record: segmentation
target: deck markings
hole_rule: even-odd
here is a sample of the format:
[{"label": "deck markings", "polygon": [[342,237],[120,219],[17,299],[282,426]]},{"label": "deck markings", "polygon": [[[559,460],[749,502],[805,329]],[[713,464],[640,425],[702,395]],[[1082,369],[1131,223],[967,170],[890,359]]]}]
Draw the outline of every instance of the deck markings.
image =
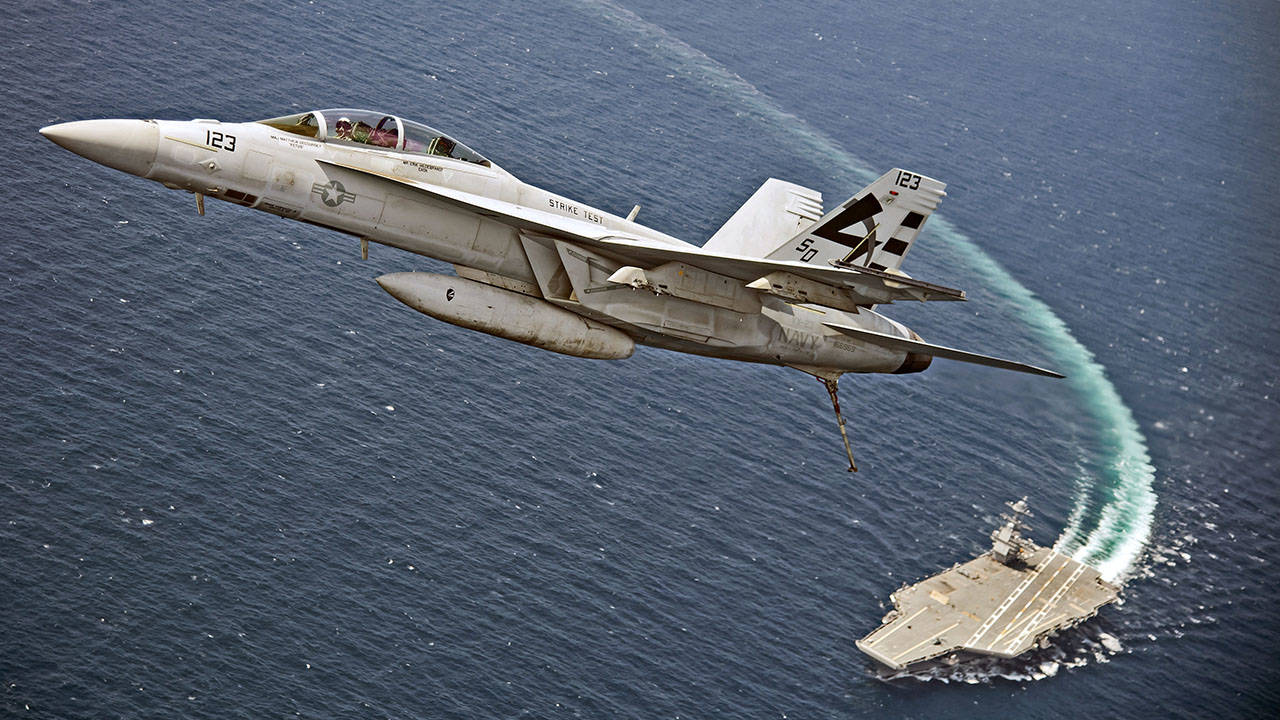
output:
[{"label": "deck markings", "polygon": [[940,631],[928,637],[898,654],[894,660],[900,664],[901,659],[918,648],[935,639],[957,626],[960,622],[956,622]]},{"label": "deck markings", "polygon": [[927,606],[921,608],[901,622],[896,624],[885,633],[866,644],[870,647],[881,642],[899,629],[905,626],[913,619],[927,609]]},{"label": "deck markings", "polygon": [[975,647],[978,641],[994,624],[998,618],[1006,612],[1013,603],[1039,575],[1056,554],[1052,554],[1050,559],[1038,567],[1024,578],[1014,590],[997,608],[968,640],[964,645],[970,647]]},{"label": "deck markings", "polygon": [[1003,635],[1012,631],[1015,627],[1019,627],[1024,623],[1031,620],[1035,615],[1029,615],[1021,620],[1014,619],[1016,620],[1006,627],[993,643],[998,642]]},{"label": "deck markings", "polygon": [[1061,572],[1066,568],[1069,563],[1069,559],[1064,556],[1055,554],[1046,562],[1046,566],[1054,559],[1061,556],[1065,561],[1034,594],[1023,606],[1010,624],[1004,628],[996,638],[997,641],[1003,638],[1020,619],[1027,610],[1054,581]]},{"label": "deck markings", "polygon": [[1085,565],[1076,562],[1076,568],[1065,583],[1059,587],[1046,604],[1036,614],[1033,621],[1007,645],[1007,652],[1023,643],[1035,627],[1039,626],[1051,608],[1056,605],[1084,571]]}]

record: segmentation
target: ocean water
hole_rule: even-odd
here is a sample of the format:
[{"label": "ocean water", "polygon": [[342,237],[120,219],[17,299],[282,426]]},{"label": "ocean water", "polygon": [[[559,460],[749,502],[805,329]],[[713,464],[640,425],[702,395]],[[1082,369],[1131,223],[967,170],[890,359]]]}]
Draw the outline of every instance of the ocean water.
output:
[{"label": "ocean water", "polygon": [[[632,2],[355,7],[321,2],[220,5],[76,2],[14,7],[0,33],[8,132],[0,137],[0,212],[9,237],[0,254],[0,421],[0,714],[17,717],[926,717],[1059,717],[1271,716],[1280,704],[1276,555],[1277,289],[1277,19],[1274,4],[1085,3],[1061,7]],[[371,282],[380,273],[441,265],[377,246],[366,263],[349,237],[216,202],[199,218],[189,197],[90,163],[42,140],[41,125],[91,117],[254,119],[325,106],[368,106],[423,120],[459,137],[523,179],[617,213],[640,203],[642,221],[700,243],[770,175],[818,188],[832,205],[890,166],[905,166],[948,182],[949,195],[906,263],[913,276],[967,290],[971,302],[885,309],[930,340],[1057,367],[1070,376],[1058,382],[939,361],[922,376],[849,377],[841,384],[862,472],[848,475],[823,388],[798,372],[646,350],[615,364],[562,357],[448,326],[407,310]],[[1034,504],[1033,534],[1095,564],[1125,587],[1123,601],[1037,657],[941,675],[881,679],[852,642],[876,626],[892,590],[980,551],[1004,501],[1024,495]]]}]

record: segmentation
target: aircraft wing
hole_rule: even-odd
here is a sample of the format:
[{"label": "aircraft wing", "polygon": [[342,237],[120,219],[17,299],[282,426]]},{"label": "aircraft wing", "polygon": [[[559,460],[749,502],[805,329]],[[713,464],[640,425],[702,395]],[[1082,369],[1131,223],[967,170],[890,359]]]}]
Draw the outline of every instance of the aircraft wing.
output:
[{"label": "aircraft wing", "polygon": [[708,252],[695,246],[670,246],[650,239],[621,236],[610,234],[595,241],[594,248],[641,264],[656,265],[668,262],[681,262],[718,274],[736,278],[748,283],[780,272],[824,285],[853,292],[870,304],[885,304],[897,301],[957,301],[966,299],[962,291],[868,268],[848,269],[831,266],[817,266],[795,261],[783,261]]},{"label": "aircraft wing", "polygon": [[1026,364],[928,343],[883,334],[859,328],[824,321],[823,325],[859,341],[893,350],[912,352],[931,356],[1055,378],[1063,378],[1063,375],[1054,371]]},{"label": "aircraft wing", "polygon": [[437,201],[456,206],[514,227],[578,243],[628,264],[651,267],[670,262],[679,262],[749,283],[771,276],[792,277],[849,292],[868,304],[883,304],[898,301],[954,301],[966,299],[962,291],[868,268],[857,269],[812,265],[795,261],[778,260],[714,253],[686,243],[678,244],[623,234],[600,225],[493,198],[457,190],[333,161],[318,159],[324,165],[414,189]]}]

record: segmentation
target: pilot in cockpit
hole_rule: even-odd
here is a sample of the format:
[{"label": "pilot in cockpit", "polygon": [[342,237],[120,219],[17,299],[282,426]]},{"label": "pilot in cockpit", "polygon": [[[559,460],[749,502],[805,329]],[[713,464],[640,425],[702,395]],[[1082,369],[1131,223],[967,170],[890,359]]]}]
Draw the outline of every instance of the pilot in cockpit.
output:
[{"label": "pilot in cockpit", "polygon": [[379,122],[376,128],[372,128],[370,133],[369,144],[387,148],[394,148],[398,145],[399,133],[395,118],[388,116],[384,116]]},{"label": "pilot in cockpit", "polygon": [[384,128],[387,118],[376,128],[370,124],[361,120],[357,120],[353,123],[349,117],[340,117],[334,125],[334,134],[337,139],[358,143],[390,148],[394,148],[397,143],[398,133],[394,126],[390,128]]},{"label": "pilot in cockpit", "polygon": [[338,139],[351,140],[352,138],[352,124],[349,118],[345,117],[340,117],[335,124],[335,134]]},{"label": "pilot in cockpit", "polygon": [[453,157],[453,152],[456,146],[454,141],[444,136],[440,136],[433,140],[428,151],[431,154],[447,157]]}]

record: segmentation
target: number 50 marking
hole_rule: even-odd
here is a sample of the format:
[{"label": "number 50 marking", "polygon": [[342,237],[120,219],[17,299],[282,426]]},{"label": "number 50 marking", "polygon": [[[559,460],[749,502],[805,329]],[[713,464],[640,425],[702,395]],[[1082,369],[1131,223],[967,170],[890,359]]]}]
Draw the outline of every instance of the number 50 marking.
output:
[{"label": "number 50 marking", "polygon": [[813,243],[812,238],[806,238],[793,250],[803,252],[800,261],[806,263],[807,263],[818,254],[818,250],[811,247]]}]

